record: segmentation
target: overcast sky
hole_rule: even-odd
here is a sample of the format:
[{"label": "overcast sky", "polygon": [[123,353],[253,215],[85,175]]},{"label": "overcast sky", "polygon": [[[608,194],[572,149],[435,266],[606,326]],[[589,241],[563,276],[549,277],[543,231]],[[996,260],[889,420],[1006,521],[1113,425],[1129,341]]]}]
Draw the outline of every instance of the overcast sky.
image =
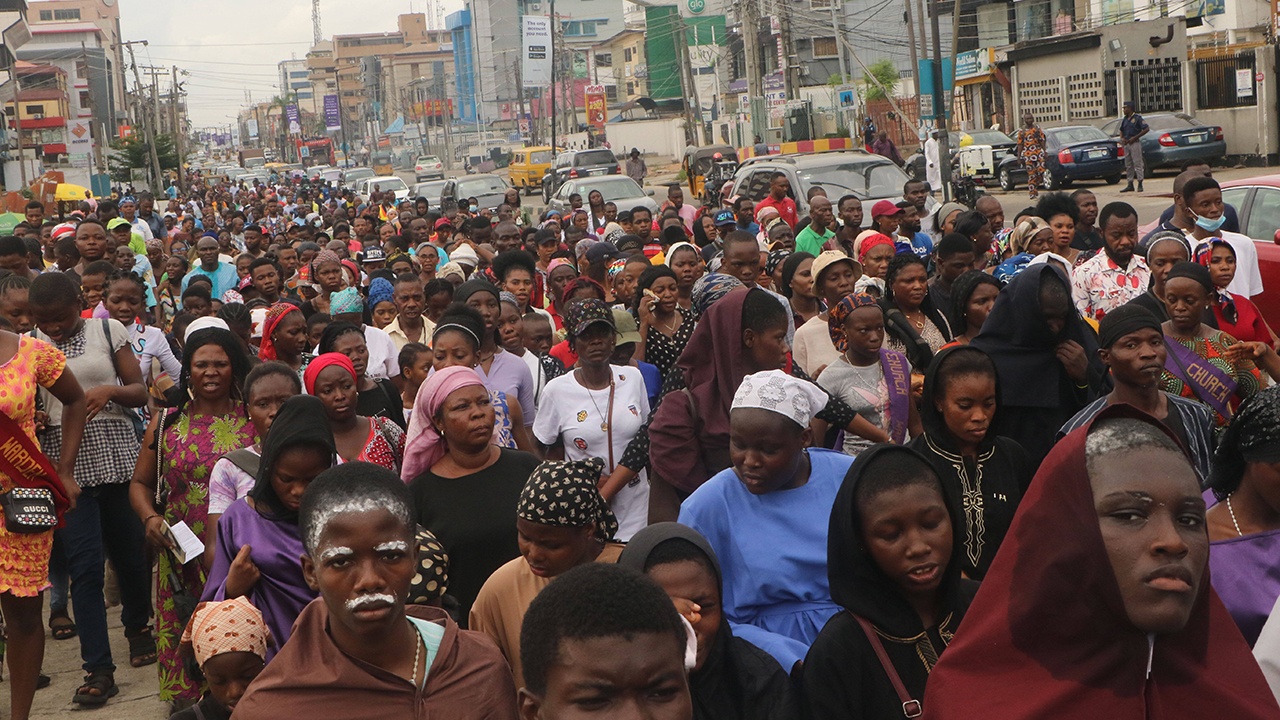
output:
[{"label": "overcast sky", "polygon": [[[122,33],[125,40],[148,40],[149,47],[134,46],[140,65],[173,66],[191,73],[179,80],[186,83],[191,121],[197,127],[232,123],[240,107],[247,104],[246,91],[250,92],[255,103],[279,94],[277,62],[292,58],[304,58],[312,40],[311,0],[220,0],[206,5],[204,11],[188,11],[168,0],[120,0]],[[322,33],[327,40],[334,34],[395,31],[397,15],[409,12],[428,12],[427,0],[321,0]],[[446,14],[462,7],[462,0],[441,0]]]}]

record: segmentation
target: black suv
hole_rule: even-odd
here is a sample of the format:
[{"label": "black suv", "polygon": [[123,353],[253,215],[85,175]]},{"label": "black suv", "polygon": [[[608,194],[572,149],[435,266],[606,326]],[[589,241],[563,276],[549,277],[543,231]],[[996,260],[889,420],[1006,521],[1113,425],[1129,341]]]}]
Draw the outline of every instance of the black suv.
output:
[{"label": "black suv", "polygon": [[557,156],[550,171],[542,179],[542,191],[544,202],[549,203],[552,196],[562,183],[571,178],[575,178],[600,175],[621,174],[623,169],[611,150],[600,148],[587,150],[573,150],[564,152]]}]

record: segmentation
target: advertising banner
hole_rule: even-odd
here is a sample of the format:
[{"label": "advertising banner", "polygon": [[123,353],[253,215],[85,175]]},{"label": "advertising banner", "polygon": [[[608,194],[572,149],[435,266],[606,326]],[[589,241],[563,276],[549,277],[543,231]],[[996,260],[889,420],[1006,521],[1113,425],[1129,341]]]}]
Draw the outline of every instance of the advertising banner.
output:
[{"label": "advertising banner", "polygon": [[288,127],[288,133],[291,135],[301,135],[300,115],[297,104],[287,104],[285,110]]},{"label": "advertising banner", "polygon": [[325,95],[323,102],[326,131],[336,131],[341,129],[341,121],[338,95]]},{"label": "advertising banner", "polygon": [[552,80],[551,49],[552,42],[551,21],[549,17],[543,16],[524,15],[523,23],[522,85],[527,88],[539,88],[549,86]]},{"label": "advertising banner", "polygon": [[603,85],[589,85],[584,88],[586,115],[588,124],[594,126],[599,129],[603,129],[607,118],[607,107],[605,89]]}]

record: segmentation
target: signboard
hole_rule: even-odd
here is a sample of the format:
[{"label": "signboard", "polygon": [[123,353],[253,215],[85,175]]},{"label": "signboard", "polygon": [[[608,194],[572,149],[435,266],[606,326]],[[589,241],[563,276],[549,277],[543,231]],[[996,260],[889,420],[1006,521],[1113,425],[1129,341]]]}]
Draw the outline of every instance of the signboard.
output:
[{"label": "signboard", "polygon": [[334,94],[324,95],[323,103],[326,131],[333,131],[341,130],[341,119],[338,95]]},{"label": "signboard", "polygon": [[523,22],[522,84],[526,88],[541,88],[549,86],[552,78],[551,51],[552,39],[550,18],[546,16],[524,15]]},{"label": "signboard", "polygon": [[933,96],[923,94],[918,97],[919,111],[920,118],[925,119],[935,119],[933,100]]},{"label": "signboard", "polygon": [[288,133],[291,135],[301,135],[300,115],[297,104],[289,104],[284,107],[288,125]]},{"label": "signboard", "polygon": [[1236,94],[1238,98],[1250,97],[1254,95],[1253,86],[1253,71],[1249,69],[1236,70]]},{"label": "signboard", "polygon": [[856,103],[856,86],[846,84],[837,87],[838,98],[840,107],[844,108],[853,107]]},{"label": "signboard", "polygon": [[68,144],[67,152],[73,155],[93,153],[93,140],[89,121],[81,120],[69,120],[66,125]]},{"label": "signboard", "polygon": [[531,133],[532,121],[530,113],[522,113],[519,118],[519,132],[521,136],[528,137]]},{"label": "signboard", "polygon": [[125,139],[131,137],[133,132],[131,125],[123,124],[118,126],[117,135],[120,139]]},{"label": "signboard", "polygon": [[249,138],[257,138],[259,135],[259,129],[258,122],[255,118],[251,118],[246,121],[247,132]]},{"label": "signboard", "polygon": [[604,85],[587,85],[584,90],[587,123],[603,130],[607,117],[607,105]]},{"label": "signboard", "polygon": [[977,50],[962,52],[955,56],[955,80],[962,80],[970,78],[987,76],[992,74],[993,48],[983,48]]}]

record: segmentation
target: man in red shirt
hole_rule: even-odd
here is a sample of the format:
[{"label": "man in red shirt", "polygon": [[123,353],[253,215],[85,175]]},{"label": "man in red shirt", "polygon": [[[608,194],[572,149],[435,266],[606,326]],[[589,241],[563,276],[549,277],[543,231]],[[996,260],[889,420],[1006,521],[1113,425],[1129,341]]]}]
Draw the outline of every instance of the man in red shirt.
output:
[{"label": "man in red shirt", "polygon": [[769,195],[758,203],[756,207],[757,216],[761,209],[767,207],[774,207],[778,211],[781,218],[794,230],[799,221],[796,203],[790,196],[790,185],[787,175],[781,171],[777,171],[771,179]]}]

